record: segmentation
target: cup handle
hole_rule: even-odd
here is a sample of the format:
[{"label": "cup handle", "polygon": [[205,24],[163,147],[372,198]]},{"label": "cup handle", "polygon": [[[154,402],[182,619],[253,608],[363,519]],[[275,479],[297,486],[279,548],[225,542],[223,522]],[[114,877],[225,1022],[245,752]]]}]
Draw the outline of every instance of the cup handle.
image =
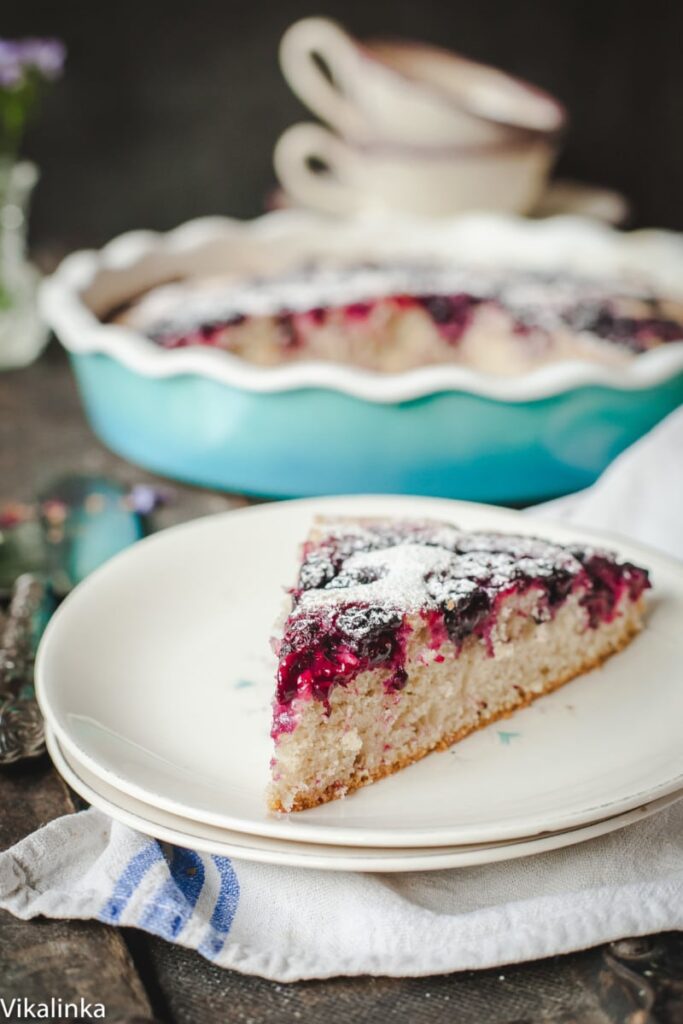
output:
[{"label": "cup handle", "polygon": [[[277,142],[273,157],[276,173],[283,187],[295,200],[305,206],[312,206],[329,213],[348,214],[357,211],[359,206],[356,190],[348,184],[353,158],[347,146],[327,129],[312,123],[301,123],[288,128]],[[328,169],[324,172],[313,170],[312,162],[320,163]]]},{"label": "cup handle", "polygon": [[[281,41],[279,55],[281,69],[285,78],[295,94],[321,118],[344,135],[359,137],[364,133],[365,125],[362,115],[346,95],[349,83],[357,81],[359,58],[357,49],[351,37],[339,26],[329,19],[312,17],[299,20],[286,31]],[[326,67],[330,77],[322,69]]]}]

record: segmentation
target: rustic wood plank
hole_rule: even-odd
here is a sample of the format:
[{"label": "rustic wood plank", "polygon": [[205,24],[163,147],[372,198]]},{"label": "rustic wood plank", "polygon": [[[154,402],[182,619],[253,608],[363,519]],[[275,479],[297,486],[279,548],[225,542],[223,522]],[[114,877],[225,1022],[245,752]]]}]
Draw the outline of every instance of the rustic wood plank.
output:
[{"label": "rustic wood plank", "polygon": [[599,951],[493,970],[414,979],[371,978],[340,978],[283,985],[226,971],[157,939],[149,940],[150,958],[176,1024],[196,1024],[200,1021],[231,1019],[262,1024],[327,1024],[331,1020],[352,1024],[441,1024],[445,1021],[455,1021],[459,1024],[602,1024],[624,1024],[623,1018],[610,1016],[595,980],[602,961]]},{"label": "rustic wood plank", "polygon": [[[117,931],[97,923],[38,920],[24,923],[5,912],[0,912],[0,992],[6,1003],[16,997],[36,1002],[49,1002],[50,998],[106,1004],[106,1020],[126,1022],[153,1020],[149,1001],[125,944]],[[65,786],[52,768],[47,758],[43,757],[35,762],[15,766],[0,773],[0,805],[3,809],[0,825],[0,848],[6,849],[29,833],[56,817],[74,811],[74,806]]]},{"label": "rustic wood plank", "polygon": [[679,1024],[683,1019],[683,935],[676,932],[644,939],[624,940],[580,953],[492,970],[416,979],[342,978],[283,985],[222,970],[193,955],[154,938],[148,944],[151,962],[176,1024],[195,1024],[200,1021],[231,1019],[269,1024],[327,1024],[331,1019],[350,1024],[392,1024],[404,1021],[434,1024],[456,1019],[458,1024],[635,1024]]}]

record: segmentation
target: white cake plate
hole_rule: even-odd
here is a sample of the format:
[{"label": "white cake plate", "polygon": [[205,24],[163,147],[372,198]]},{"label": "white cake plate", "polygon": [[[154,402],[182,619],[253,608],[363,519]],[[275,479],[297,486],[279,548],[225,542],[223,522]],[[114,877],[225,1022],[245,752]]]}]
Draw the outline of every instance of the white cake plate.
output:
[{"label": "white cake plate", "polygon": [[196,822],[147,805],[110,786],[62,750],[53,734],[48,729],[47,744],[53,763],[66,782],[89,803],[130,828],[168,843],[200,852],[274,865],[336,871],[383,872],[429,871],[499,862],[542,853],[594,839],[644,819],[683,797],[683,790],[603,821],[575,829],[529,840],[490,844],[436,848],[396,848],[350,847],[296,842],[249,835]]},{"label": "white cake plate", "polygon": [[[49,624],[37,658],[37,690],[43,713],[65,751],[115,790],[174,815],[222,829],[290,841],[373,847],[420,847],[482,844],[538,836],[600,821],[670,794],[683,787],[683,688],[679,677],[683,656],[683,569],[677,562],[616,537],[607,537],[492,507],[434,499],[383,496],[304,500],[266,505],[200,519],[144,540],[106,564],[70,594]],[[268,642],[288,584],[294,581],[299,546],[316,514],[385,515],[441,518],[469,528],[535,533],[552,539],[612,546],[623,557],[647,566],[653,573],[647,628],[628,648],[598,668],[514,715],[344,800],[290,816],[270,815],[263,801],[271,752],[269,708],[273,692],[274,659]]]}]

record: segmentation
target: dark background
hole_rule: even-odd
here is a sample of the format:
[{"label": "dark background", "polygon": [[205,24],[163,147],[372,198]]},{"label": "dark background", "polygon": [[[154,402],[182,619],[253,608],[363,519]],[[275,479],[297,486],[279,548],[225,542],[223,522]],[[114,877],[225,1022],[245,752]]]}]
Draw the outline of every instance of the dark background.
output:
[{"label": "dark background", "polygon": [[306,114],[283,82],[277,63],[277,43],[286,26],[303,15],[326,14],[339,19],[355,34],[411,36],[443,45],[517,73],[555,93],[570,108],[572,122],[558,171],[567,176],[623,190],[633,204],[633,224],[683,228],[683,2],[604,0],[324,0],[312,4],[297,0],[199,0],[193,3],[170,0],[0,0],[0,35],[58,34],[69,47],[67,74],[51,94],[40,122],[31,131],[24,149],[43,169],[32,218],[33,242],[61,249],[100,243],[122,230],[139,227],[167,228],[195,215],[217,212],[243,216],[259,214],[274,183],[270,153],[280,131]]}]

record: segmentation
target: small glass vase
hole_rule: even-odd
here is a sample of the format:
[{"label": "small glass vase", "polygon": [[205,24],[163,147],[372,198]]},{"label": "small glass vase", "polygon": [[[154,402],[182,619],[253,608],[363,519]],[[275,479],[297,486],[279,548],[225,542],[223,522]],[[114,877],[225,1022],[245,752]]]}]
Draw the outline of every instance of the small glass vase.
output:
[{"label": "small glass vase", "polygon": [[3,163],[0,158],[0,370],[26,366],[37,358],[47,342],[48,332],[39,315],[37,304],[37,291],[41,275],[27,258],[28,208],[32,191],[38,179],[38,170],[31,162]]}]

